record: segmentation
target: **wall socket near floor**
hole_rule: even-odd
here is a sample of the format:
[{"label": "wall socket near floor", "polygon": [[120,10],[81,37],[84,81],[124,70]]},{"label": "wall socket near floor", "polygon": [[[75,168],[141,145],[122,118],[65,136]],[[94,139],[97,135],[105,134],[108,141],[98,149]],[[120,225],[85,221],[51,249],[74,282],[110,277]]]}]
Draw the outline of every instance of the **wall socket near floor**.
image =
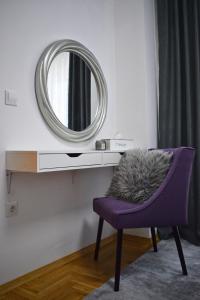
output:
[{"label": "wall socket near floor", "polygon": [[10,217],[15,216],[18,214],[18,202],[16,201],[12,201],[10,202],[6,202],[6,217]]}]

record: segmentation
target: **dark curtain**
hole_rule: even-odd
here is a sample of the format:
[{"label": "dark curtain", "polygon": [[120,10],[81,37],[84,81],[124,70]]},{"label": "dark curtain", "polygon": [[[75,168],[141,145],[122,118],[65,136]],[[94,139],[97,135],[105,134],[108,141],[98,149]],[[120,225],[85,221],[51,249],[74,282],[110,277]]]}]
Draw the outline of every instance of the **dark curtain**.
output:
[{"label": "dark curtain", "polygon": [[90,125],[91,121],[91,72],[84,61],[80,57],[74,53],[70,52],[69,65],[69,80],[68,103],[68,128],[75,131],[82,131]]},{"label": "dark curtain", "polygon": [[[158,31],[159,59],[159,100],[158,123],[158,144],[159,148],[175,147],[182,146],[192,146],[196,148],[196,154],[194,163],[189,202],[189,226],[181,228],[181,233],[183,237],[195,244],[200,244],[200,0],[156,0]],[[169,232],[160,230],[161,237],[169,234]]]}]

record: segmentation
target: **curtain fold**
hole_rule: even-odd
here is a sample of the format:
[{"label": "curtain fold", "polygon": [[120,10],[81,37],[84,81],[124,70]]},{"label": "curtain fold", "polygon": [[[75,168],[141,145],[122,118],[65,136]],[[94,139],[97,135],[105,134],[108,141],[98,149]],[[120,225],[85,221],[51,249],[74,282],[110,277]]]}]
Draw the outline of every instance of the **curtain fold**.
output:
[{"label": "curtain fold", "polygon": [[91,121],[91,72],[84,61],[80,57],[74,53],[70,51],[69,64],[69,80],[68,103],[68,128],[75,131],[81,131],[85,129],[90,125]]},{"label": "curtain fold", "polygon": [[[196,150],[196,154],[193,171],[189,201],[189,225],[181,228],[181,232],[182,236],[193,243],[200,245],[200,0],[157,0],[156,3],[157,14],[159,55],[159,101],[158,124],[158,147],[162,148],[184,146],[193,146]],[[160,230],[161,234],[162,237],[162,230]]]}]

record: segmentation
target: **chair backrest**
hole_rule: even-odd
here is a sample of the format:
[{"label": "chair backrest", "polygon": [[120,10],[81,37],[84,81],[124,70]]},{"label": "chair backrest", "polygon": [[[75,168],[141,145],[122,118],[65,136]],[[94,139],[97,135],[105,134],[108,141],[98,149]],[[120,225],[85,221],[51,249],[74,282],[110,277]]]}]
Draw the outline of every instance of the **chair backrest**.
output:
[{"label": "chair backrest", "polygon": [[159,188],[150,199],[150,202],[152,202],[152,209],[156,210],[159,214],[157,220],[158,225],[163,226],[184,224],[188,224],[188,198],[190,182],[195,151],[192,147],[181,147],[177,148],[162,149],[165,151],[173,152],[173,156],[171,165],[167,175],[165,179]]}]

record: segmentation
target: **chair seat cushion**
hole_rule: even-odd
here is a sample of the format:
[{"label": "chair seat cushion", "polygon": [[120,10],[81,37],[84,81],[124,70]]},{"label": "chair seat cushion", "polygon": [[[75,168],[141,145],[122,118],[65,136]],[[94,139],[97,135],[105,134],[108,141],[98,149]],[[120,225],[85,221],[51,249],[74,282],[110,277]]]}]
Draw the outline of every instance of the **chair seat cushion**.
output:
[{"label": "chair seat cushion", "polygon": [[118,228],[122,228],[141,227],[141,222],[137,222],[137,216],[134,221],[134,217],[133,214],[136,213],[140,212],[140,214],[142,210],[148,206],[146,202],[142,204],[137,204],[118,199],[117,199],[113,197],[102,197],[100,198],[95,198],[93,201],[93,210],[100,216],[113,226],[113,227]]},{"label": "chair seat cushion", "polygon": [[[136,204],[122,200],[112,197],[103,197],[101,198],[95,198],[93,201],[93,210],[101,217],[109,223],[116,229],[129,228],[154,227],[161,227],[174,226],[179,224],[182,225],[186,224],[186,219],[185,215],[180,216],[175,214],[171,214],[170,210],[167,209],[167,202],[164,200],[165,204],[162,211],[159,207],[160,201],[154,201],[154,199],[150,199],[142,204]],[[157,212],[160,211],[160,213]]]}]

